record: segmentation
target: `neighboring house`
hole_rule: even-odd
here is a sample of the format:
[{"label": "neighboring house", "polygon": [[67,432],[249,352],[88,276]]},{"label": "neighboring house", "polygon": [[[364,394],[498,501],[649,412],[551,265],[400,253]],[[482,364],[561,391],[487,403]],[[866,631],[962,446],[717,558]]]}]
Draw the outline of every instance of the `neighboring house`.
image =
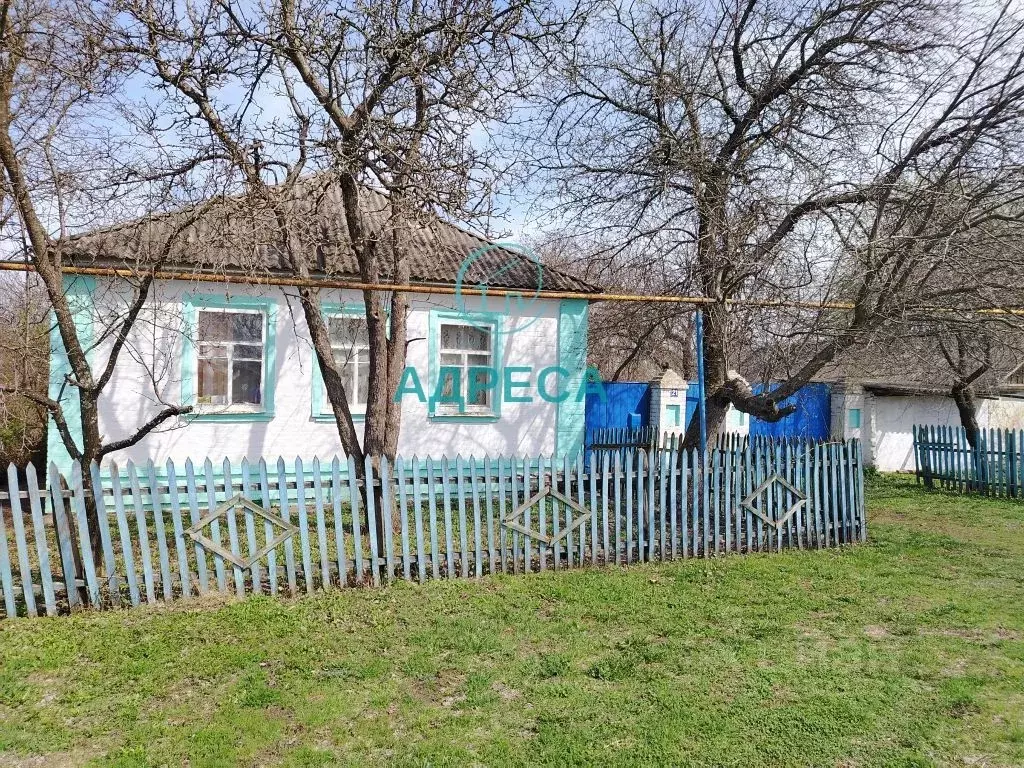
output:
[{"label": "neighboring house", "polygon": [[[866,463],[882,471],[910,472],[915,469],[913,445],[913,427],[917,425],[940,425],[960,427],[961,423],[957,408],[948,390],[911,383],[892,381],[848,381],[834,383],[832,394],[832,436],[837,439],[857,438],[861,440]],[[1024,398],[1012,389],[997,387],[978,392],[979,403],[978,417],[981,428],[1024,428]]]},{"label": "neighboring house", "polygon": [[[66,279],[80,333],[103,350],[111,344],[104,331],[125,307],[126,285],[121,278],[75,273],[76,269],[148,266],[147,254],[159,249],[165,233],[180,225],[187,231],[159,268],[182,278],[157,280],[101,402],[100,427],[106,439],[124,438],[167,404],[192,404],[195,413],[173,419],[133,447],[108,456],[113,461],[233,459],[334,457],[342,451],[298,299],[278,250],[258,237],[260,221],[247,220],[243,225],[229,212],[215,207],[190,224],[181,213],[132,223],[79,237]],[[549,298],[549,292],[598,293],[593,286],[538,263],[514,248],[495,245],[450,224],[436,221],[414,227],[411,284],[440,287],[488,285],[522,291],[522,299],[434,294],[409,294],[407,365],[425,393],[404,395],[399,455],[413,457],[576,454],[583,444],[586,371],[588,299]],[[365,407],[368,376],[368,352],[362,292],[324,287],[320,297],[357,421]],[[315,234],[306,239],[312,274],[319,281],[359,281],[358,270],[341,227],[338,202],[327,188],[315,202]],[[495,370],[497,387],[479,388],[468,403],[431,402],[442,367],[459,369],[471,380],[479,367]],[[51,358],[51,393],[74,415],[74,394],[63,383],[67,362],[59,347]],[[49,457],[64,469],[71,462],[52,423],[48,435]],[[367,191],[364,203],[383,215],[387,199]]]},{"label": "neighboring house", "polygon": [[[724,430],[733,433],[780,437],[806,437],[809,422],[817,439],[843,440],[853,438],[861,440],[865,462],[882,471],[914,471],[913,426],[922,424],[960,426],[959,414],[948,387],[928,386],[906,372],[899,378],[893,375],[887,381],[849,377],[828,382],[813,381],[791,400],[807,411],[803,414],[795,414],[775,424],[766,425],[730,407]],[[656,425],[661,436],[680,435],[694,415],[696,383],[686,381],[672,370],[666,370],[648,385],[641,384],[607,385],[608,404],[600,404],[594,396],[588,406],[588,428]],[[993,373],[977,393],[979,402],[979,421],[982,427],[1024,429],[1024,369],[1004,368]],[[617,397],[633,406],[631,412],[623,416],[622,402],[615,402]],[[857,368],[848,365],[847,372],[864,371],[864,362]],[[619,414],[614,424],[609,422],[608,413]]]}]

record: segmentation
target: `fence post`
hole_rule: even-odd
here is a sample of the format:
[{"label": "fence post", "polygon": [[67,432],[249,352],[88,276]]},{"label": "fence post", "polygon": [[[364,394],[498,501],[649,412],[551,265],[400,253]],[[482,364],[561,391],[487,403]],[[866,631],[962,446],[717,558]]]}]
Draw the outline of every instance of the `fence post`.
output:
[{"label": "fence post", "polygon": [[930,439],[933,435],[932,427],[924,426],[919,432],[919,434],[923,433],[924,436],[921,442],[921,450],[923,478],[924,487],[930,490],[933,486],[931,474]]},{"label": "fence post", "polygon": [[1015,440],[1015,435],[1013,430],[1007,430],[1005,446],[1008,458],[1008,471],[1009,475],[1008,479],[1007,492],[1008,497],[1015,498],[1017,494],[1017,462]]},{"label": "fence post", "polygon": [[918,425],[915,424],[909,429],[913,439],[913,480],[915,484],[921,484],[921,439]]},{"label": "fence post", "polygon": [[51,463],[49,470],[50,493],[58,542],[62,563],[66,595],[71,608],[79,607],[81,602],[76,583],[77,578],[75,548],[63,498],[63,479],[59,474],[55,463]]}]

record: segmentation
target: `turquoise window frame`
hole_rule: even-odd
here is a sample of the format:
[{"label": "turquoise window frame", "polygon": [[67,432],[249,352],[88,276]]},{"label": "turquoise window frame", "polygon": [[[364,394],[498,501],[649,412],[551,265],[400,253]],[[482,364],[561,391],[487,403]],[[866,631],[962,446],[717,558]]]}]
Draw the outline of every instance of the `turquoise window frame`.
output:
[{"label": "turquoise window frame", "polygon": [[848,426],[852,429],[860,429],[862,422],[862,414],[860,408],[850,408],[848,411]]},{"label": "turquoise window frame", "polygon": [[263,411],[192,412],[184,417],[190,421],[217,422],[268,422],[274,418],[276,379],[276,356],[277,300],[265,297],[231,296],[200,294],[186,294],[183,298],[183,311],[185,327],[185,337],[183,345],[181,383],[181,403],[195,406],[196,402],[198,351],[195,343],[198,325],[198,314],[201,309],[221,309],[258,310],[264,312]]},{"label": "turquoise window frame", "polygon": [[[325,392],[323,379],[314,349],[312,362],[313,368],[311,398],[311,420],[320,423],[334,423],[335,419],[333,412],[329,410],[325,412]],[[334,316],[354,316],[359,317],[365,321],[366,317],[365,303],[356,302],[331,303],[321,303],[321,313],[325,319]],[[352,412],[353,422],[365,422],[365,406],[363,412]]]},{"label": "turquoise window frame", "polygon": [[[494,423],[501,419],[503,379],[502,346],[504,315],[493,312],[468,312],[436,309],[430,311],[428,323],[428,372],[426,392],[428,403],[428,416],[431,421],[439,423]],[[497,375],[496,387],[492,391],[492,412],[488,414],[464,413],[457,414],[437,413],[433,399],[440,376],[440,326],[447,323],[458,323],[479,327],[488,324],[491,328],[492,348],[491,353]]]}]

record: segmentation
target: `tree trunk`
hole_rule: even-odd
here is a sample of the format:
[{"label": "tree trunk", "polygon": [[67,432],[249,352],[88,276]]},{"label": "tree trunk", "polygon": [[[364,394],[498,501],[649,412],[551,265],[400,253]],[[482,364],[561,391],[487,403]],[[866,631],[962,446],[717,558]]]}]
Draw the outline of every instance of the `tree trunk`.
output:
[{"label": "tree trunk", "polygon": [[94,563],[100,568],[103,561],[102,554],[102,541],[99,524],[98,506],[94,495],[102,489],[93,489],[90,468],[92,462],[98,455],[102,440],[99,430],[99,419],[97,403],[98,398],[94,393],[83,388],[78,388],[83,444],[81,448],[80,466],[82,477],[87,522]]},{"label": "tree trunk", "polygon": [[978,407],[976,395],[973,386],[969,384],[959,383],[952,388],[952,397],[958,409],[961,424],[965,429],[968,442],[972,448],[976,448],[980,426],[978,420]]},{"label": "tree trunk", "polygon": [[96,499],[96,494],[102,493],[102,488],[94,489],[88,466],[82,465],[82,478],[85,508],[88,527],[90,545],[92,549],[93,560],[98,570],[103,571],[104,560],[102,556],[103,543],[100,533],[98,505]]},{"label": "tree trunk", "polygon": [[[364,291],[369,343],[369,385],[364,426],[363,449],[367,456],[378,457],[385,455],[387,411],[391,395],[388,391],[389,349],[387,313],[383,293],[375,291]],[[369,278],[376,281],[378,277]]]},{"label": "tree trunk", "polygon": [[[724,424],[730,402],[725,390],[727,379],[727,360],[726,351],[727,329],[727,310],[724,304],[710,304],[704,311],[704,335],[703,344],[705,385],[705,406],[708,443],[712,443]],[[683,447],[688,448],[698,447],[700,438],[699,420],[695,414],[686,430],[683,441]]]}]

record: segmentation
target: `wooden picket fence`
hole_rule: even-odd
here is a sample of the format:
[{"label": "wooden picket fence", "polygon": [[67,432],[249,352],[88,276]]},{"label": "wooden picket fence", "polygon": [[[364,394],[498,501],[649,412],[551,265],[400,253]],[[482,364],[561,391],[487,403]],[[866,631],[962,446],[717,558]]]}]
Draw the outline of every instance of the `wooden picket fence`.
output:
[{"label": "wooden picket fence", "polygon": [[609,450],[629,448],[649,450],[658,447],[660,431],[657,426],[645,426],[641,427],[602,427],[588,430],[586,442],[589,450]]},{"label": "wooden picket fence", "polygon": [[360,474],[352,460],[311,461],[202,464],[89,467],[98,531],[91,530],[87,486],[77,463],[66,480],[51,465],[46,484],[30,468],[22,475],[11,466],[6,490],[0,491],[0,616],[63,614],[82,606],[101,608],[159,602],[215,592],[295,595],[321,588],[385,584],[395,579],[476,578],[492,573],[511,573],[791,548],[820,548],[863,541],[866,534],[862,465],[858,443],[755,442],[710,448],[705,459],[678,448],[593,457],[590,463],[542,457],[381,461],[378,468],[368,461]]},{"label": "wooden picket fence", "polygon": [[1020,499],[1024,494],[1024,430],[1002,429],[984,429],[979,431],[974,448],[970,445],[965,428],[943,425],[920,425],[913,428],[916,479],[928,488],[940,487],[949,490]]}]

